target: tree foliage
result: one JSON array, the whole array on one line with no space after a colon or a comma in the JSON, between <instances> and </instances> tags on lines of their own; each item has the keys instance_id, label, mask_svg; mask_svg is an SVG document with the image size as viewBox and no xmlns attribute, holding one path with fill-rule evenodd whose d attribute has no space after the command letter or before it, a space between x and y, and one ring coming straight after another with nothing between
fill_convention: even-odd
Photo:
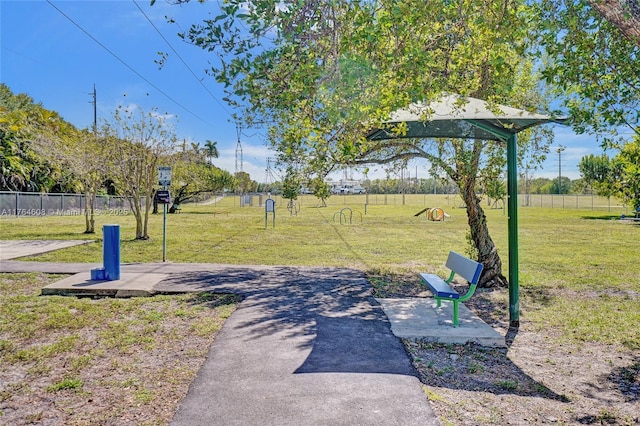
<instances>
[{"instance_id":1,"label":"tree foliage","mask_svg":"<svg viewBox=\"0 0 640 426\"><path fill-rule=\"evenodd\" d=\"M507 0L446 0L306 1L282 3L274 0L245 1L230 0L221 5L221 14L192 27L181 36L218 56L218 61L210 72L226 87L228 101L247 122L269 122L269 140L284 158L304 158L318 176L336 165L371 164L397 164L401 167L411 158L426 158L458 184L467 204L471 236L485 269L481 282L483 286L506 285L499 256L489 233L476 190L484 179L493 179L504 165L504 147L493 142L457 140L453 141L398 140L379 142L368 141L363 137L371 128L380 126L393 110L415 101L430 101L444 93L451 92L536 111L544 107L536 91L533 65L524 58L530 17L527 2Z\"/></svg>"},{"instance_id":2,"label":"tree foliage","mask_svg":"<svg viewBox=\"0 0 640 426\"><path fill-rule=\"evenodd\" d=\"M317 176L311 180L310 185L313 195L317 197L320 201L322 207L327 207L326 201L331 195L331 189L329 185L325 180L325 179L319 176Z\"/></svg>"},{"instance_id":3,"label":"tree foliage","mask_svg":"<svg viewBox=\"0 0 640 426\"><path fill-rule=\"evenodd\" d=\"M620 179L620 170L610 158L608 155L604 154L598 156L591 154L582 158L578 166L582 177L589 186L599 195L608 197L614 195L616 191L615 188L616 184Z\"/></svg>"},{"instance_id":4,"label":"tree foliage","mask_svg":"<svg viewBox=\"0 0 640 426\"><path fill-rule=\"evenodd\" d=\"M601 196L616 196L628 203L636 210L640 207L640 138L636 138L631 142L625 144L613 159L604 154L597 156L591 155L583 157L579 164L579 169L583 178Z\"/></svg>"},{"instance_id":5,"label":"tree foliage","mask_svg":"<svg viewBox=\"0 0 640 426\"><path fill-rule=\"evenodd\" d=\"M622 178L620 182L620 190L624 199L626 199L636 212L640 209L640 137L636 137L633 141L626 144L622 147L619 153L616 157L616 161L620 165L622 172Z\"/></svg>"},{"instance_id":6,"label":"tree foliage","mask_svg":"<svg viewBox=\"0 0 640 426\"><path fill-rule=\"evenodd\" d=\"M578 133L589 132L603 137L602 142L606 145L614 145L625 138L618 135L621 129L639 135L640 128L640 45L623 36L619 30L589 5L597 3L622 3L579 0L541 0L538 5L536 25L538 32L537 40L542 57L546 59L543 76L555 89L555 93L560 96L572 119L574 128Z\"/></svg>"},{"instance_id":7,"label":"tree foliage","mask_svg":"<svg viewBox=\"0 0 640 426\"><path fill-rule=\"evenodd\" d=\"M579 133L588 132L600 137L604 147L619 150L618 155L610 160L607 156L583 158L580 168L584 178L591 183L600 194L607 195L617 194L635 204L637 199L637 158L634 154L640 137L640 39L637 25L640 21L640 6L637 1L561 0L540 0L537 16L538 39L542 53L547 60L543 72L544 77L564 100L563 106L567 108L573 119L573 127Z\"/></svg>"},{"instance_id":8,"label":"tree foliage","mask_svg":"<svg viewBox=\"0 0 640 426\"><path fill-rule=\"evenodd\" d=\"M86 202L84 211L85 221L85 233L95 233L95 202L97 193L102 189L109 175L109 169L105 160L107 156L105 151L106 145L103 139L99 138L97 134L84 130L78 130L70 125L56 127L53 132L41 133L33 142L34 148L38 154L47 159L51 163L71 174L77 179L79 189L84 193Z\"/></svg>"},{"instance_id":9,"label":"tree foliage","mask_svg":"<svg viewBox=\"0 0 640 426\"><path fill-rule=\"evenodd\" d=\"M10 191L75 192L78 183L70 173L38 153L35 148L34 141L44 135L54 134L60 130L69 130L73 128L71 124L65 121L55 112L46 109L40 104L36 104L32 98L25 94L14 95L5 83L0 85L0 190Z\"/></svg>"},{"instance_id":10,"label":"tree foliage","mask_svg":"<svg viewBox=\"0 0 640 426\"><path fill-rule=\"evenodd\" d=\"M236 173L234 177L234 188L237 193L242 194L250 192L254 192L257 188L257 183L251 179L249 173L241 171Z\"/></svg>"},{"instance_id":11,"label":"tree foliage","mask_svg":"<svg viewBox=\"0 0 640 426\"><path fill-rule=\"evenodd\" d=\"M169 210L170 213L174 213L179 205L191 201L197 194L222 191L226 188L231 188L234 184L234 180L231 174L226 171L213 166L210 162L206 161L204 157L210 157L210 152L206 150L202 151L192 149L175 153L171 155L167 158L167 162L172 165L172 185L170 189L172 196L172 205Z\"/></svg>"},{"instance_id":12,"label":"tree foliage","mask_svg":"<svg viewBox=\"0 0 640 426\"><path fill-rule=\"evenodd\" d=\"M289 200L296 200L300 194L300 191L302 180L297 170L296 170L291 166L287 168L286 174L282 182L282 198Z\"/></svg>"},{"instance_id":13,"label":"tree foliage","mask_svg":"<svg viewBox=\"0 0 640 426\"><path fill-rule=\"evenodd\" d=\"M217 146L217 141L206 140L205 145L205 151L206 155L209 160L209 161L212 165L213 158L218 158L219 154Z\"/></svg>"}]
</instances>

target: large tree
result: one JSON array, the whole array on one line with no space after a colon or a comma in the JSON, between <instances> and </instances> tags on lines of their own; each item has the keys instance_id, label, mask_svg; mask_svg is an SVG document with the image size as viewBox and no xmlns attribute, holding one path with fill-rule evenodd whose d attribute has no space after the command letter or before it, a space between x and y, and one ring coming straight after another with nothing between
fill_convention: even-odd
<instances>
[{"instance_id":1,"label":"large tree","mask_svg":"<svg viewBox=\"0 0 640 426\"><path fill-rule=\"evenodd\" d=\"M222 191L225 188L229 188L233 187L234 181L233 176L228 172L212 165L210 162L205 161L204 155L209 156L207 151L188 150L172 154L168 159L168 163L172 165L172 185L170 189L172 196L172 205L169 210L170 213L175 213L180 204L191 201L196 196L201 193Z\"/></svg>"},{"instance_id":2,"label":"large tree","mask_svg":"<svg viewBox=\"0 0 640 426\"><path fill-rule=\"evenodd\" d=\"M213 161L213 158L218 158L219 154L219 152L217 146L217 141L206 140L204 149L207 157L208 157L210 165Z\"/></svg>"},{"instance_id":3,"label":"large tree","mask_svg":"<svg viewBox=\"0 0 640 426\"><path fill-rule=\"evenodd\" d=\"M617 156L610 158L605 154L598 156L591 155L583 157L578 165L582 177L599 195L608 196L615 196L625 201L636 211L640 206L640 138L635 138L634 140L624 145Z\"/></svg>"},{"instance_id":4,"label":"large tree","mask_svg":"<svg viewBox=\"0 0 640 426\"><path fill-rule=\"evenodd\" d=\"M417 157L428 159L457 183L466 202L472 241L485 268L480 286L506 285L498 252L489 235L487 224L476 190L483 179L504 165L504 147L494 142L457 140L451 141L401 140L374 142L363 139L366 132L388 118L390 111L416 101L429 101L448 91L525 109L540 110L539 98L531 90L532 69L523 58L528 28L527 2L508 0L426 0L343 1L339 0L289 2L285 4L274 0L249 1L230 0L221 5L221 15L189 29L184 38L218 55L217 65L210 71L227 87L229 103L238 107L246 121L272 123L269 128L269 140L280 153L303 156L331 164L402 163Z\"/></svg>"},{"instance_id":5,"label":"large tree","mask_svg":"<svg viewBox=\"0 0 640 426\"><path fill-rule=\"evenodd\" d=\"M98 137L96 133L85 130L78 130L67 123L62 123L54 128L40 134L33 142L34 149L51 163L73 175L78 182L78 186L85 196L85 233L91 234L95 233L95 202L98 191L103 188L104 184L108 177L109 169L105 160L107 158L104 140Z\"/></svg>"}]
</instances>

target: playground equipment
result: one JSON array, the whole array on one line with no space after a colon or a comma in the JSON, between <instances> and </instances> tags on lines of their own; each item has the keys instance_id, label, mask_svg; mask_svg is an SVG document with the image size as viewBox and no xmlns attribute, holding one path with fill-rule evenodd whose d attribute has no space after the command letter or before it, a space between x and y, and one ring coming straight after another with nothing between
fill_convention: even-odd
<instances>
[{"instance_id":1,"label":"playground equipment","mask_svg":"<svg viewBox=\"0 0 640 426\"><path fill-rule=\"evenodd\" d=\"M337 212L333 215L333 221L336 222L336 216L340 217L339 218L340 224L342 224L344 218L344 223L347 223L352 224L352 222L354 211L350 208L346 207ZM362 213L361 212L356 210L355 213L359 214L360 218L360 222L362 223L363 219ZM348 212L348 216L347 214L346 212Z\"/></svg>"},{"instance_id":2,"label":"playground equipment","mask_svg":"<svg viewBox=\"0 0 640 426\"><path fill-rule=\"evenodd\" d=\"M415 217L419 216L424 213L428 220L435 221L444 221L445 217L450 217L450 215L446 214L443 209L439 208L431 208L427 207L414 215Z\"/></svg>"}]
</instances>

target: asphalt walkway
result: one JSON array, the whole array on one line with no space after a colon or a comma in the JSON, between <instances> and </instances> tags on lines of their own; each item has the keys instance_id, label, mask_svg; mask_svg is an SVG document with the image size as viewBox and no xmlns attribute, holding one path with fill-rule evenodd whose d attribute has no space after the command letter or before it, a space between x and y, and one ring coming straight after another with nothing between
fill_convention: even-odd
<instances>
[{"instance_id":1,"label":"asphalt walkway","mask_svg":"<svg viewBox=\"0 0 640 426\"><path fill-rule=\"evenodd\" d=\"M155 287L158 291L168 292L187 287L243 294L244 300L225 324L212 346L208 357L171 423L177 425L428 425L440 424L431 409L403 345L391 331L389 322L380 306L371 295L371 287L360 272L346 269L296 268L259 268L229 267L222 271L208 273L198 272L175 275Z\"/></svg>"}]
</instances>

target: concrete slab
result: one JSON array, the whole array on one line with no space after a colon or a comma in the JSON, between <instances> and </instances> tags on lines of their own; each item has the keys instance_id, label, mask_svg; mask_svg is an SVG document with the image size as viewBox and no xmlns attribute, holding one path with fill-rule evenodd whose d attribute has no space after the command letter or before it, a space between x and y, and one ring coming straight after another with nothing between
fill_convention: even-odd
<instances>
[{"instance_id":1,"label":"concrete slab","mask_svg":"<svg viewBox=\"0 0 640 426\"><path fill-rule=\"evenodd\" d=\"M39 254L60 249L94 242L94 240L0 240L0 261Z\"/></svg>"},{"instance_id":2,"label":"concrete slab","mask_svg":"<svg viewBox=\"0 0 640 426\"><path fill-rule=\"evenodd\" d=\"M475 315L461 303L459 307L459 327L453 327L452 312L452 303L442 302L442 307L437 307L436 300L429 298L411 298L389 299L377 298L391 324L392 331L397 337L406 338L418 338L440 343L451 344L463 344L471 342L490 347L506 347L505 338L499 333Z\"/></svg>"},{"instance_id":3,"label":"concrete slab","mask_svg":"<svg viewBox=\"0 0 640 426\"><path fill-rule=\"evenodd\" d=\"M44 287L41 291L41 295L59 295L117 297L138 297L151 296L158 293L154 290L154 286L169 276L167 274L147 273L121 273L119 280L109 281L97 281L91 280L90 272L85 272L73 275Z\"/></svg>"}]
</instances>

